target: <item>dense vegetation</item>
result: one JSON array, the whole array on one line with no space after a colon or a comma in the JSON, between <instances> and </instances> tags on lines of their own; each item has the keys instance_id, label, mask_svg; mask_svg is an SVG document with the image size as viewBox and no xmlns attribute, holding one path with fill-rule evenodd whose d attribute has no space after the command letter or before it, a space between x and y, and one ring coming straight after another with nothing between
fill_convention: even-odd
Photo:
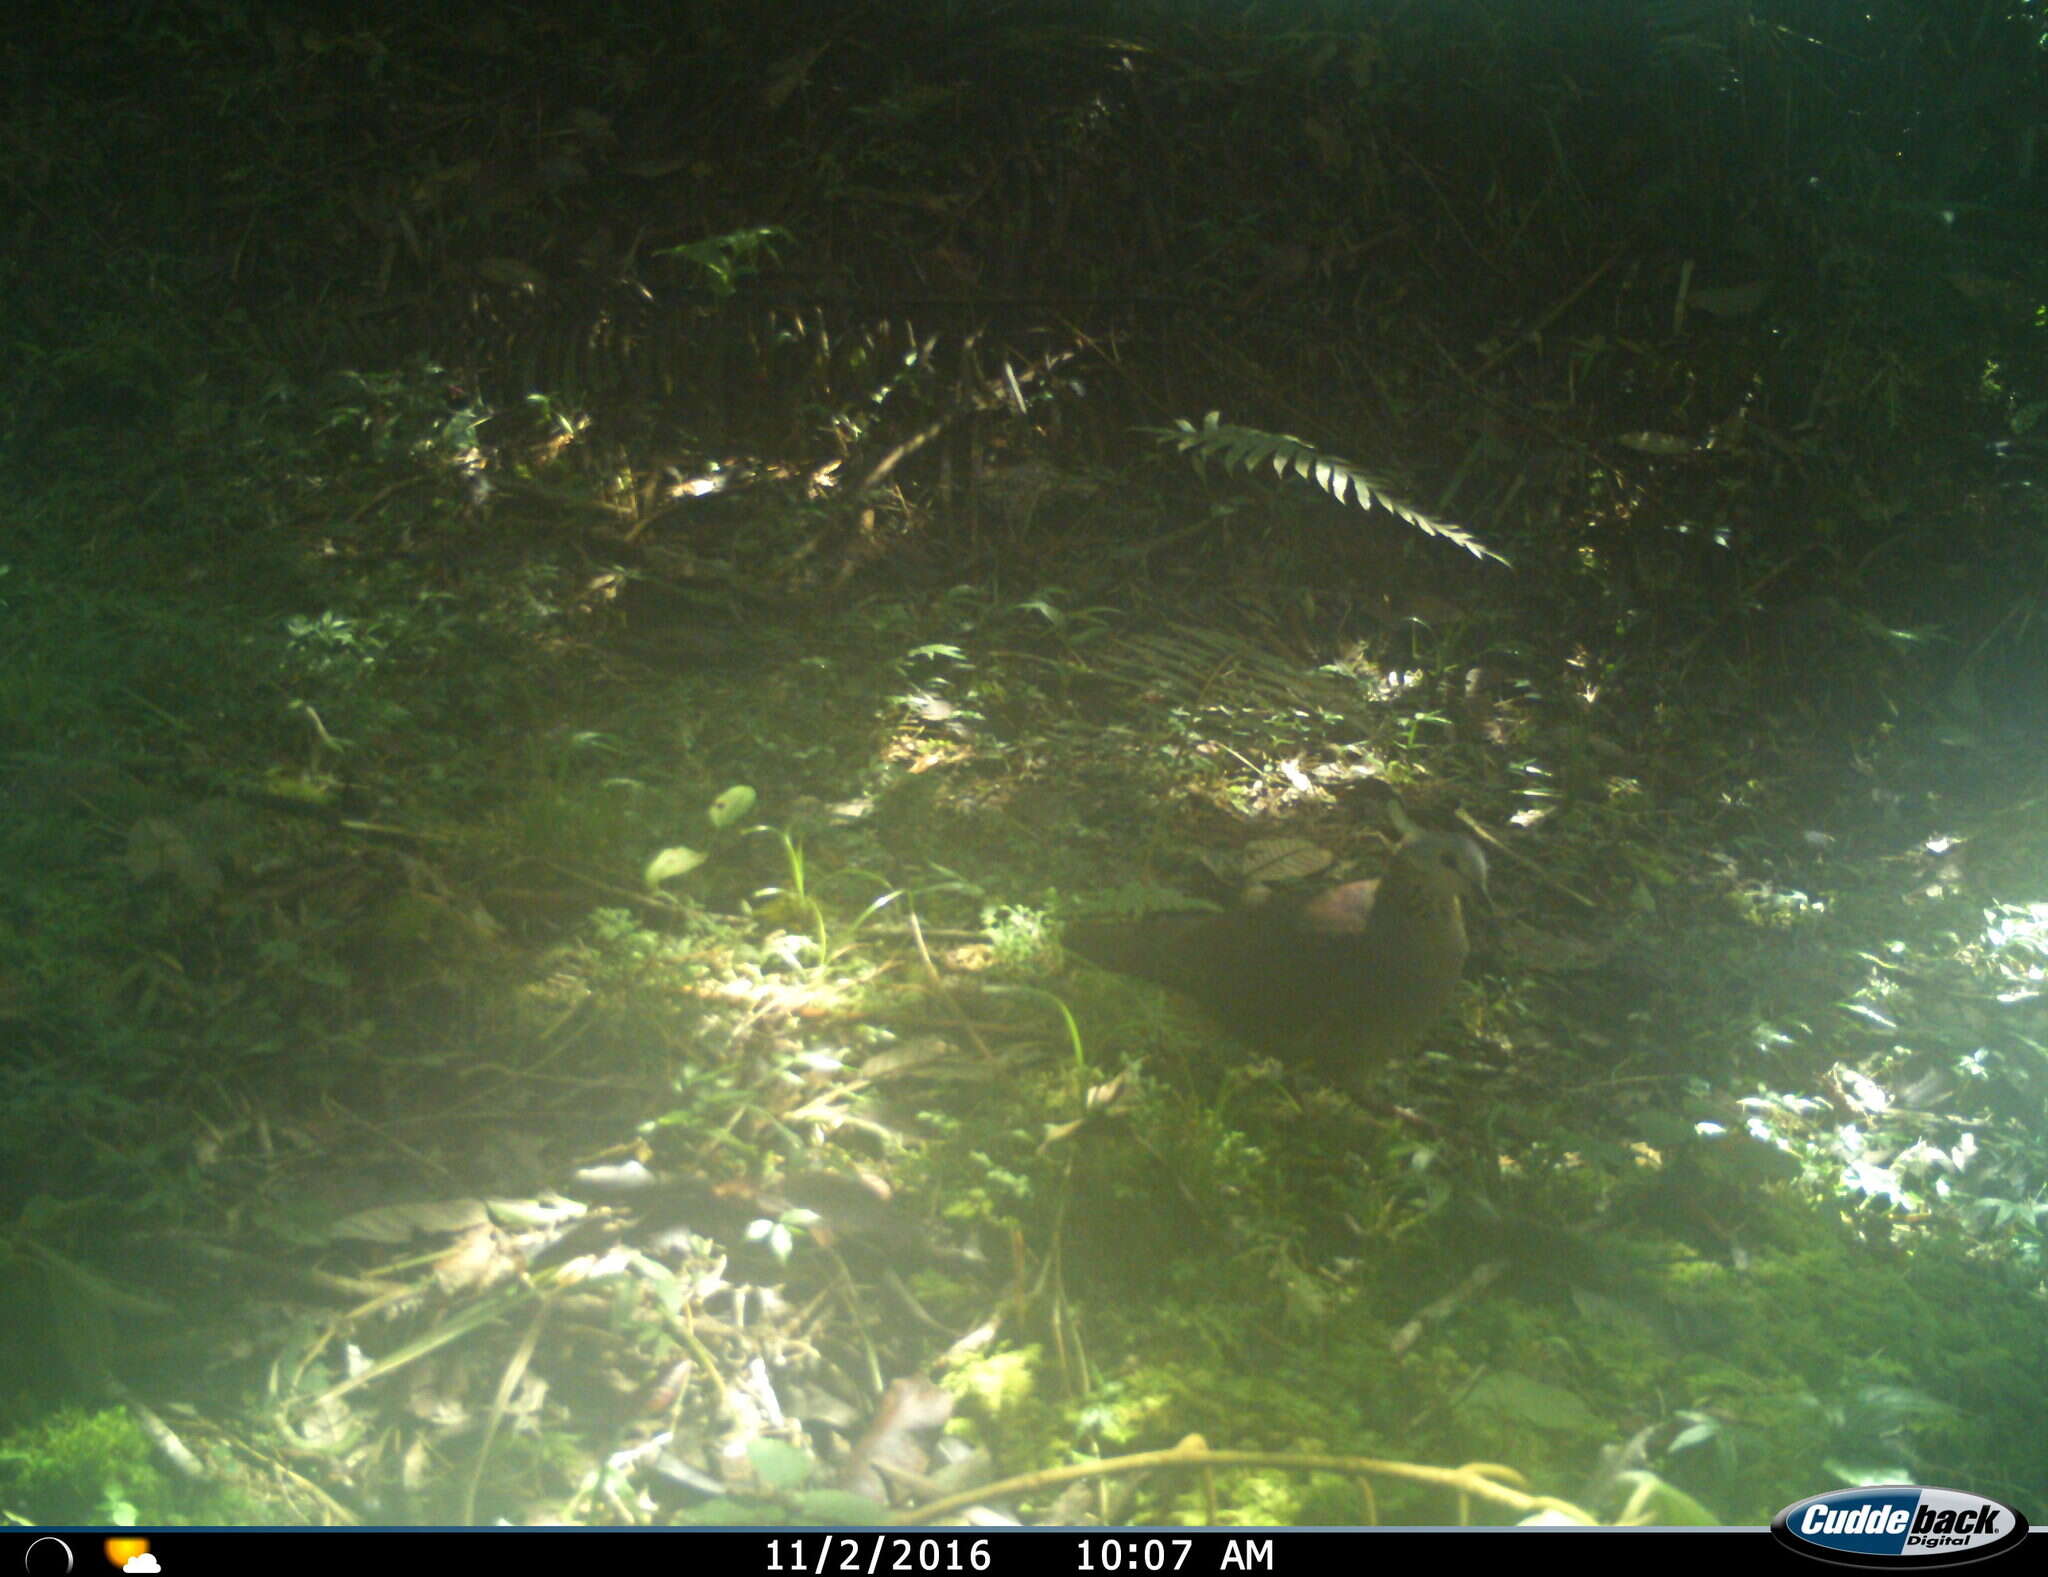
<instances>
[{"instance_id":1,"label":"dense vegetation","mask_svg":"<svg viewBox=\"0 0 2048 1577\"><path fill-rule=\"evenodd\" d=\"M0 154L9 353L0 367L0 860L0 1512L28 1521L860 1521L972 1502L1027 1521L1423 1522L1552 1515L1747 1522L1841 1482L1946 1482L2048 1517L2041 1213L2048 1168L2048 686L2043 29L2029 4L1071 4L698 4L451 18L375 3L283 17L201 0L11 19ZM1178 999L1067 958L1062 923L1240 897L1246 848L1346 874L1380 853L1358 807L1371 779L1486 842L1496 902L1452 1016L1357 1102L1254 1053ZM1184 1466L1127 1476L1122 1458L1182 1445Z\"/></svg>"}]
</instances>

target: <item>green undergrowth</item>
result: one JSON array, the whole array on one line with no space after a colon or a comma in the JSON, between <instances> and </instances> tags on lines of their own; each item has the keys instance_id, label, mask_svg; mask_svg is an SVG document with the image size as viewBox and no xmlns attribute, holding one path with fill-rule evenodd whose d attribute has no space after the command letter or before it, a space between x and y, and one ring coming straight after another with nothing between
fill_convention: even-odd
<instances>
[{"instance_id":1,"label":"green undergrowth","mask_svg":"<svg viewBox=\"0 0 2048 1577\"><path fill-rule=\"evenodd\" d=\"M89 1410L68 1406L0 1437L0 1517L19 1524L130 1526L177 1525L247 1525L294 1520L288 1508L270 1503L231 1479L193 1481L169 1469L138 1422L124 1409Z\"/></svg>"},{"instance_id":2,"label":"green undergrowth","mask_svg":"<svg viewBox=\"0 0 2048 1577\"><path fill-rule=\"evenodd\" d=\"M950 1217L985 1221L1058 1248L1057 1318L1070 1339L1014 1352L1001 1386L959 1374L974 1433L1007 1460L1154 1450L1194 1434L1222 1449L1369 1457L1421 1464L1504 1462L1556 1493L1598 1501L1604 1450L1650 1427L1668 1473L1724 1522L1757 1524L1820 1481L1967 1481L2028 1507L2038 1494L2028 1433L2048 1348L2025 1278L1992 1269L1960 1242L1900 1252L1796 1177L1747 1194L1739 1263L1672 1203L1674 1193L1714 1205L1699 1162L1528 1145L1488 1182L1467 1137L1431 1142L1286 1083L1211 1035L1204 1044L1171 1017L1126 1032L1153 1052L1117 1109L1069 1128L1087 1076L1056 1068L970 1120L905 1175L944 1196ZM1457 1508L1446 1494L1382 1483L1370 1512L1355 1483L1279 1466L1221 1475L1226 1519L1244 1522L1452 1521ZM1069 993L1086 1033L1116 1021L1094 995L1135 999L1133 1027L1155 1012L1146 991L1113 984ZM1173 1521L1202 1515L1196 1488L1159 1489L1145 1514ZM1658 1418L1640 1412L1645 1395L1672 1399ZM938 1301L944 1277L920 1283Z\"/></svg>"}]
</instances>

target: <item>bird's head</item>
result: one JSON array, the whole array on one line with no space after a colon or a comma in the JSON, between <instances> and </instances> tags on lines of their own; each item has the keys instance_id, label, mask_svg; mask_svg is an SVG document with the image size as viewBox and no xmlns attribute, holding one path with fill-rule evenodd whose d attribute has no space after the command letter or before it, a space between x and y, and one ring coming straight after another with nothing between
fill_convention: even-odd
<instances>
[{"instance_id":1,"label":"bird's head","mask_svg":"<svg viewBox=\"0 0 2048 1577\"><path fill-rule=\"evenodd\" d=\"M1491 906L1486 858L1476 841L1467 835L1412 828L1395 852L1395 864L1428 890L1447 894L1489 910Z\"/></svg>"}]
</instances>

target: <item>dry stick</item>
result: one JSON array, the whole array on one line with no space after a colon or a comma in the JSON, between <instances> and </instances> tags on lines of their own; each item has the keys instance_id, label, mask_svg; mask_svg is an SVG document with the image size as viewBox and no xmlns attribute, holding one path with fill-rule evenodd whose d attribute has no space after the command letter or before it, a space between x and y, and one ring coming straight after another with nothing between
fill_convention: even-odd
<instances>
[{"instance_id":1,"label":"dry stick","mask_svg":"<svg viewBox=\"0 0 2048 1577\"><path fill-rule=\"evenodd\" d=\"M1579 285L1568 293L1543 314L1526 330L1512 339L1479 365L1469 376L1473 382L1483 377L1500 362L1516 352L1555 321L1608 272L1624 254L1618 250L1601 264Z\"/></svg>"},{"instance_id":2,"label":"dry stick","mask_svg":"<svg viewBox=\"0 0 2048 1577\"><path fill-rule=\"evenodd\" d=\"M1363 1477L1373 1474L1454 1489L1462 1497L1477 1497L1521 1512L1554 1511L1577 1523L1592 1524L1595 1520L1581 1508L1554 1497L1530 1495L1499 1480L1520 1477L1514 1470L1495 1464L1473 1464L1449 1469L1372 1458L1327 1454L1211 1450L1198 1434L1170 1449L1048 1469L986 1484L899 1512L886 1519L888 1526L922 1522L961 1507L1046 1488L1097 1475L1126 1474L1179 1466L1204 1470L1231 1466L1282 1467Z\"/></svg>"},{"instance_id":3,"label":"dry stick","mask_svg":"<svg viewBox=\"0 0 2048 1577\"><path fill-rule=\"evenodd\" d=\"M946 1008L952 1023L966 1035L985 1060L994 1061L996 1057L973 1023L959 1006L930 954L913 905L906 908L910 931L935 993Z\"/></svg>"}]
</instances>

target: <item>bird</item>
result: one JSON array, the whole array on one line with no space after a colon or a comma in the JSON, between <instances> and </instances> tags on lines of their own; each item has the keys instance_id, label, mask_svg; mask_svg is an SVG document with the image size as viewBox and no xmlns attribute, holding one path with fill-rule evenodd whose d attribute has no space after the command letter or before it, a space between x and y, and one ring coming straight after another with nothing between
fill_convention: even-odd
<instances>
[{"instance_id":1,"label":"bird","mask_svg":"<svg viewBox=\"0 0 2048 1577\"><path fill-rule=\"evenodd\" d=\"M1077 923L1066 927L1061 944L1101 967L1153 981L1187 995L1232 1034L1285 1061L1306 1061L1330 1082L1358 1086L1371 1071L1411 1050L1450 1005L1468 953L1465 906L1490 904L1486 859L1477 842L1463 833L1424 829L1393 800L1387 810L1401 836L1384 875L1219 913L1159 913L1124 922Z\"/></svg>"}]
</instances>

